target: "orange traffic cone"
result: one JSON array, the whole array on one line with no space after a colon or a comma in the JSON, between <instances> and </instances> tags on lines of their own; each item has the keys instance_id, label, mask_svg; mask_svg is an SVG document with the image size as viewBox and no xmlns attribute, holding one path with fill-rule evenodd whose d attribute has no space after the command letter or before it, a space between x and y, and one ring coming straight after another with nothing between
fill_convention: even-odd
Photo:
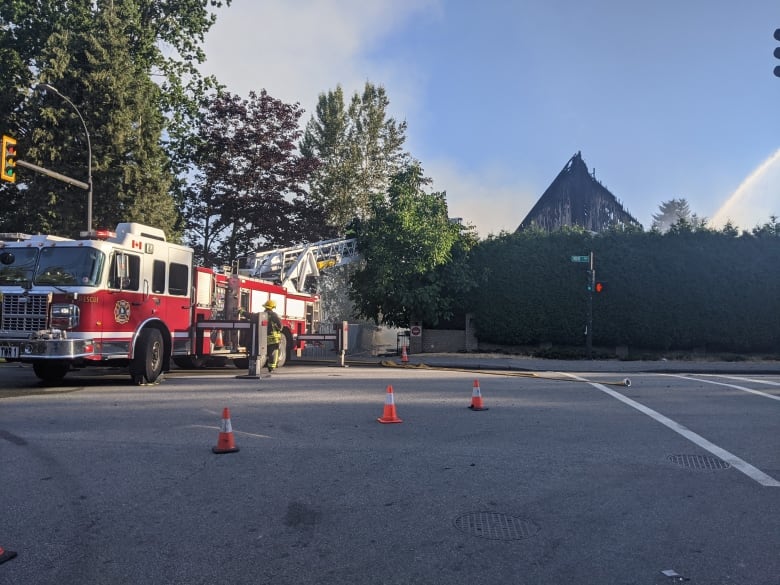
<instances>
[{"instance_id":1,"label":"orange traffic cone","mask_svg":"<svg viewBox=\"0 0 780 585\"><path fill-rule=\"evenodd\" d=\"M393 423L401 423L402 421L397 415L394 400L393 389L391 385L388 385L384 409L382 417L377 419L377 421L384 424Z\"/></svg>"},{"instance_id":2,"label":"orange traffic cone","mask_svg":"<svg viewBox=\"0 0 780 585\"><path fill-rule=\"evenodd\" d=\"M219 454L236 452L240 450L235 445L229 410L226 406L223 410L220 433L219 433L217 445L211 449L213 452Z\"/></svg>"},{"instance_id":3,"label":"orange traffic cone","mask_svg":"<svg viewBox=\"0 0 780 585\"><path fill-rule=\"evenodd\" d=\"M224 349L224 347L223 336L221 328L217 330L216 338L214 344L214 349Z\"/></svg>"},{"instance_id":4,"label":"orange traffic cone","mask_svg":"<svg viewBox=\"0 0 780 585\"><path fill-rule=\"evenodd\" d=\"M409 359L408 358L407 350L406 345L402 346L402 350L401 359L402 363L408 363Z\"/></svg>"},{"instance_id":5,"label":"orange traffic cone","mask_svg":"<svg viewBox=\"0 0 780 585\"><path fill-rule=\"evenodd\" d=\"M471 404L468 408L469 408L475 411L479 411L488 410L484 405L478 380L475 379L473 385L472 399Z\"/></svg>"},{"instance_id":6,"label":"orange traffic cone","mask_svg":"<svg viewBox=\"0 0 780 585\"><path fill-rule=\"evenodd\" d=\"M0 545L0 564L1 564L16 557L17 553L13 551L3 549Z\"/></svg>"}]
</instances>

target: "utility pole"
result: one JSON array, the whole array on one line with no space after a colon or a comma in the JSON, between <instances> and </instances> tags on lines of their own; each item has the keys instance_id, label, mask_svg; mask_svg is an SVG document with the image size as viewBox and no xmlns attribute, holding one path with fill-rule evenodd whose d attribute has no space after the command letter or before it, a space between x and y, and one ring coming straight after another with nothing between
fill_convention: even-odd
<instances>
[{"instance_id":1,"label":"utility pole","mask_svg":"<svg viewBox=\"0 0 780 585\"><path fill-rule=\"evenodd\" d=\"M588 296L587 319L585 332L586 338L586 348L588 360L592 355L592 340L593 318L593 291L600 292L604 286L600 283L596 283L595 272L595 260L593 250L587 255L571 255L571 261L577 263L588 263L587 273L587 282L586 287L588 291Z\"/></svg>"},{"instance_id":2,"label":"utility pole","mask_svg":"<svg viewBox=\"0 0 780 585\"><path fill-rule=\"evenodd\" d=\"M595 275L595 260L593 250L589 254L588 285L588 312L586 330L586 351L588 360L592 358L592 343L593 321L593 296L595 288L595 284L596 280Z\"/></svg>"}]
</instances>

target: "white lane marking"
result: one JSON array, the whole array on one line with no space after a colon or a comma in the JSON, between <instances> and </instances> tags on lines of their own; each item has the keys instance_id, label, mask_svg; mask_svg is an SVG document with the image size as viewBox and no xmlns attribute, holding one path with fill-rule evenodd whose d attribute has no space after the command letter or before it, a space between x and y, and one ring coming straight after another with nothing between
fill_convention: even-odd
<instances>
[{"instance_id":1,"label":"white lane marking","mask_svg":"<svg viewBox=\"0 0 780 585\"><path fill-rule=\"evenodd\" d=\"M742 386L695 377L686 375L672 374L668 374L669 376L689 380L699 381L710 384L724 386L772 399L780 401L780 396L777 396L756 390ZM748 378L744 380L751 381ZM740 379L739 377L734 379Z\"/></svg>"},{"instance_id":2,"label":"white lane marking","mask_svg":"<svg viewBox=\"0 0 780 585\"><path fill-rule=\"evenodd\" d=\"M648 407L602 385L563 371L562 375L585 382L629 406L639 411L655 420L726 462L763 486L772 487L780 487L780 482L728 451L714 444L686 427Z\"/></svg>"},{"instance_id":3,"label":"white lane marking","mask_svg":"<svg viewBox=\"0 0 780 585\"><path fill-rule=\"evenodd\" d=\"M754 378L749 378L742 376L729 376L717 374L716 376L721 378L737 380L746 381L762 384L776 386L780 386L780 382L773 381Z\"/></svg>"}]
</instances>

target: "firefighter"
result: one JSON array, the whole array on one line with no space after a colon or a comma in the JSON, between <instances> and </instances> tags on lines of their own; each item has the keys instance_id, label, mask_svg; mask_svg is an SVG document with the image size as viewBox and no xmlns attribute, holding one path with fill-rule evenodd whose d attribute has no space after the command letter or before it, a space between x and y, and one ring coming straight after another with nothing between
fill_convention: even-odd
<instances>
[{"instance_id":1,"label":"firefighter","mask_svg":"<svg viewBox=\"0 0 780 585\"><path fill-rule=\"evenodd\" d=\"M274 300L268 299L263 306L266 310L267 324L267 358L266 363L269 374L277 367L279 353L279 349L282 333L282 322L278 315L274 310L276 308L276 304Z\"/></svg>"}]
</instances>

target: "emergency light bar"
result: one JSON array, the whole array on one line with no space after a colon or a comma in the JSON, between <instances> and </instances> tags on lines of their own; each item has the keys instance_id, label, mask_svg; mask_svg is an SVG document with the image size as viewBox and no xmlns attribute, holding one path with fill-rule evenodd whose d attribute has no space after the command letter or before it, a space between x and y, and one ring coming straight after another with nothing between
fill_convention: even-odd
<instances>
[{"instance_id":1,"label":"emergency light bar","mask_svg":"<svg viewBox=\"0 0 780 585\"><path fill-rule=\"evenodd\" d=\"M22 233L0 233L0 241L21 241L30 239L32 237L28 234Z\"/></svg>"},{"instance_id":2,"label":"emergency light bar","mask_svg":"<svg viewBox=\"0 0 780 585\"><path fill-rule=\"evenodd\" d=\"M88 238L92 239L105 240L116 238L116 232L106 229L100 229L96 230L83 231L79 233L82 238Z\"/></svg>"}]
</instances>

